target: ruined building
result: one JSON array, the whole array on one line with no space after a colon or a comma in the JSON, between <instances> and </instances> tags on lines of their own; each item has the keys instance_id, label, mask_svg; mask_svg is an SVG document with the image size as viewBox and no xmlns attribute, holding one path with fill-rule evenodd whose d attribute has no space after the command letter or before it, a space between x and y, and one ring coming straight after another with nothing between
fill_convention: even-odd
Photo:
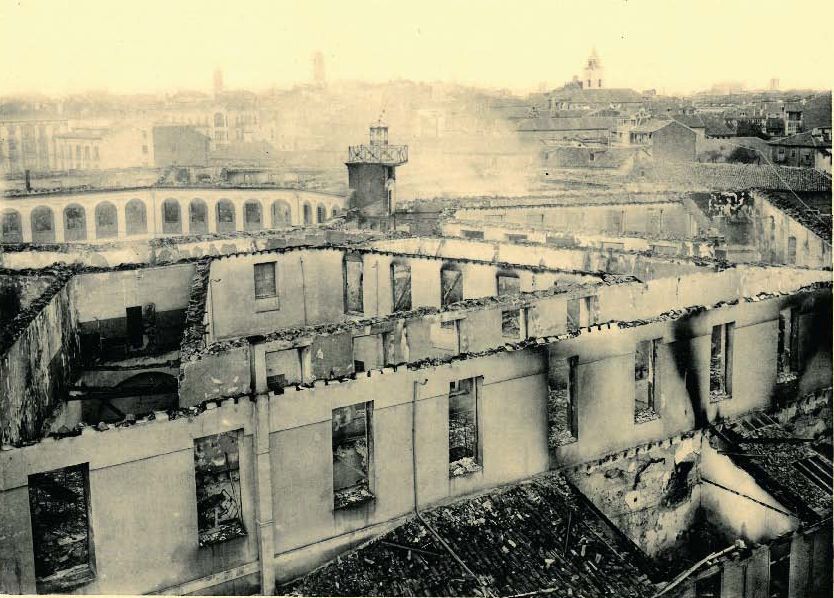
<instances>
[{"instance_id":1,"label":"ruined building","mask_svg":"<svg viewBox=\"0 0 834 598\"><path fill-rule=\"evenodd\" d=\"M11 593L155 593L176 594L293 593L312 595L498 595L799 597L831 594L831 273L816 262L726 261L707 237L713 221L694 198L517 200L443 208L436 224L444 234L384 232L335 224L256 232L171 233L163 239L79 244L12 244L0 256L0 539L0 591ZM582 212L571 241L547 215L570 208ZM373 228L400 227L383 207ZM641 237L624 235L635 222L645 222Z\"/></svg>"}]
</instances>

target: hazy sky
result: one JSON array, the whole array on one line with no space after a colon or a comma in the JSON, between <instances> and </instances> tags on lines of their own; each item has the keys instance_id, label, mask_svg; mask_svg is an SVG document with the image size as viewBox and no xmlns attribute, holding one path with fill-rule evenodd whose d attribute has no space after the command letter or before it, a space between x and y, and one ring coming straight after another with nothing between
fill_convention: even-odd
<instances>
[{"instance_id":1,"label":"hazy sky","mask_svg":"<svg viewBox=\"0 0 834 598\"><path fill-rule=\"evenodd\" d=\"M239 0L0 0L0 95L22 92L60 93L99 89L121 92L210 89L213 68L222 67L227 87L258 89L310 81L313 51L323 51L328 79L357 79L377 81L399 78L429 81L447 80L528 91L545 82L552 88L578 74L592 46L596 47L606 70L607 85L680 92L701 89L721 81L742 81L749 87L766 87L771 76L780 78L782 87L831 87L833 44L829 30L834 12L832 0L808 0L787 4L782 0L607 0L562 2L557 0L411 0L407 2L360 0L243 1Z\"/></svg>"}]
</instances>

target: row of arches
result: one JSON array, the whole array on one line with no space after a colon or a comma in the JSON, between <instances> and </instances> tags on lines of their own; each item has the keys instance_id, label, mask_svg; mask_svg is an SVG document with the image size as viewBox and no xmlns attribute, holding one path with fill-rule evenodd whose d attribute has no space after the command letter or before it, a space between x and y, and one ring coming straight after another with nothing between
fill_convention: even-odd
<instances>
[{"instance_id":1,"label":"row of arches","mask_svg":"<svg viewBox=\"0 0 834 598\"><path fill-rule=\"evenodd\" d=\"M220 199L214 204L212 217L215 225L211 232L225 233L237 230L256 231L266 228L278 228L293 225L291 205L285 200L273 200L268 209L268 225L264 214L263 205L260 200L248 200L243 203L242 221L240 229L235 204L229 199ZM94 231L88 231L87 208L77 203L72 203L64 207L61 213L63 240L67 242L115 238L119 236L119 220L117 206L112 201L102 201L94 207ZM40 206L33 209L29 214L31 239L24 239L22 218L19 211L9 208L0 213L0 242L9 243L29 241L36 243L50 243L56 241L55 215L51 207ZM210 232L209 220L210 216L207 202L198 198L192 199L185 210L177 199L169 198L161 203L159 227L162 234L204 234ZM125 204L124 236L148 235L148 209L144 201L134 197ZM327 208L322 202L314 207L309 201L302 204L302 219L304 226L322 223L340 213L338 206L333 206L328 216ZM188 228L183 226L187 218Z\"/></svg>"}]
</instances>

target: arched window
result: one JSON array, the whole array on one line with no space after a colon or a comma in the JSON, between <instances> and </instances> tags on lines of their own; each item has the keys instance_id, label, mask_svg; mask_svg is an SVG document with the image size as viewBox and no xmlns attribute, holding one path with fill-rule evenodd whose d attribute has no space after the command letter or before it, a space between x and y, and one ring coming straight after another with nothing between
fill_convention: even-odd
<instances>
[{"instance_id":1,"label":"arched window","mask_svg":"<svg viewBox=\"0 0 834 598\"><path fill-rule=\"evenodd\" d=\"M32 210L30 217L33 243L50 243L55 241L55 230L53 213L51 209L43 205Z\"/></svg>"},{"instance_id":2,"label":"arched window","mask_svg":"<svg viewBox=\"0 0 834 598\"><path fill-rule=\"evenodd\" d=\"M289 204L282 200L277 200L272 203L271 211L272 213L272 228L278 228L291 225L291 213Z\"/></svg>"},{"instance_id":3,"label":"arched window","mask_svg":"<svg viewBox=\"0 0 834 598\"><path fill-rule=\"evenodd\" d=\"M80 204L70 204L64 208L63 214L64 218L64 241L77 241L86 240L87 236L86 223L86 215L85 210Z\"/></svg>"},{"instance_id":4,"label":"arched window","mask_svg":"<svg viewBox=\"0 0 834 598\"><path fill-rule=\"evenodd\" d=\"M181 212L179 202L175 199L169 198L164 201L162 205L162 217L163 233L172 234L182 233Z\"/></svg>"},{"instance_id":5,"label":"arched window","mask_svg":"<svg viewBox=\"0 0 834 598\"><path fill-rule=\"evenodd\" d=\"M331 211L331 218L335 218L339 216L340 214L340 208L337 206L333 206L332 210Z\"/></svg>"},{"instance_id":6,"label":"arched window","mask_svg":"<svg viewBox=\"0 0 834 598\"><path fill-rule=\"evenodd\" d=\"M321 223L325 222L327 218L326 215L326 211L324 205L320 204L317 207L317 215L316 213L317 219L317 223Z\"/></svg>"},{"instance_id":7,"label":"arched window","mask_svg":"<svg viewBox=\"0 0 834 598\"><path fill-rule=\"evenodd\" d=\"M191 233L198 234L208 233L208 221L207 206L205 202L198 198L194 198L189 205L189 229Z\"/></svg>"},{"instance_id":8,"label":"arched window","mask_svg":"<svg viewBox=\"0 0 834 598\"><path fill-rule=\"evenodd\" d=\"M218 232L230 232L236 230L235 219L235 211L234 206L230 200L226 199L222 199L217 202L216 207L217 229Z\"/></svg>"},{"instance_id":9,"label":"arched window","mask_svg":"<svg viewBox=\"0 0 834 598\"><path fill-rule=\"evenodd\" d=\"M116 237L118 233L117 210L114 204L107 202L102 202L96 206L95 210L96 230L96 238L99 239Z\"/></svg>"},{"instance_id":10,"label":"arched window","mask_svg":"<svg viewBox=\"0 0 834 598\"><path fill-rule=\"evenodd\" d=\"M312 209L309 203L305 203L303 206L303 221L304 225L308 225L312 224Z\"/></svg>"},{"instance_id":11,"label":"arched window","mask_svg":"<svg viewBox=\"0 0 834 598\"><path fill-rule=\"evenodd\" d=\"M15 243L23 241L22 235L21 216L16 210L8 209L3 211L2 216L2 228L0 228L0 242L7 243Z\"/></svg>"},{"instance_id":12,"label":"arched window","mask_svg":"<svg viewBox=\"0 0 834 598\"><path fill-rule=\"evenodd\" d=\"M139 198L134 198L127 203L125 208L126 228L126 234L129 235L147 234L147 220L145 204Z\"/></svg>"},{"instance_id":13,"label":"arched window","mask_svg":"<svg viewBox=\"0 0 834 598\"><path fill-rule=\"evenodd\" d=\"M256 200L244 202L244 231L254 231L261 230L262 226L262 208L260 202Z\"/></svg>"}]
</instances>

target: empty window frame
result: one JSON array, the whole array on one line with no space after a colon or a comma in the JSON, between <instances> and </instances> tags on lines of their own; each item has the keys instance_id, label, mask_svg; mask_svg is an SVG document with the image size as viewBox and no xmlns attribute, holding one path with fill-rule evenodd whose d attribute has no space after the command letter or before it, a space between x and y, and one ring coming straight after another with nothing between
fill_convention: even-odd
<instances>
[{"instance_id":1,"label":"empty window frame","mask_svg":"<svg viewBox=\"0 0 834 598\"><path fill-rule=\"evenodd\" d=\"M93 553L90 540L89 483L89 468L87 463L28 476L28 485L36 582L38 593L62 593L89 582L95 577L93 565Z\"/></svg>"},{"instance_id":2,"label":"empty window frame","mask_svg":"<svg viewBox=\"0 0 834 598\"><path fill-rule=\"evenodd\" d=\"M797 309L789 307L780 311L778 325L777 382L783 382L795 379L799 368L799 314Z\"/></svg>"},{"instance_id":3,"label":"empty window frame","mask_svg":"<svg viewBox=\"0 0 834 598\"><path fill-rule=\"evenodd\" d=\"M358 373L382 367L386 364L386 334L372 334L368 335L358 336L353 338L353 353L354 371Z\"/></svg>"},{"instance_id":4,"label":"empty window frame","mask_svg":"<svg viewBox=\"0 0 834 598\"><path fill-rule=\"evenodd\" d=\"M517 274L513 272L501 272L496 277L497 296L516 295L520 293L520 280Z\"/></svg>"},{"instance_id":5,"label":"empty window frame","mask_svg":"<svg viewBox=\"0 0 834 598\"><path fill-rule=\"evenodd\" d=\"M569 331L589 326L595 321L594 313L596 308L596 296L588 296L567 300L567 327Z\"/></svg>"},{"instance_id":6,"label":"empty window frame","mask_svg":"<svg viewBox=\"0 0 834 598\"><path fill-rule=\"evenodd\" d=\"M364 311L363 298L363 281L364 271L363 258L361 254L355 254L349 253L345 255L343 263L345 285L344 288L344 296L345 312L351 314L362 314Z\"/></svg>"},{"instance_id":7,"label":"empty window frame","mask_svg":"<svg viewBox=\"0 0 834 598\"><path fill-rule=\"evenodd\" d=\"M254 277L255 299L277 297L276 267L276 262L254 264Z\"/></svg>"},{"instance_id":8,"label":"empty window frame","mask_svg":"<svg viewBox=\"0 0 834 598\"><path fill-rule=\"evenodd\" d=\"M506 339L517 340L523 340L527 338L527 310L524 308L518 308L516 309L506 309L501 312L501 323L502 337Z\"/></svg>"},{"instance_id":9,"label":"empty window frame","mask_svg":"<svg viewBox=\"0 0 834 598\"><path fill-rule=\"evenodd\" d=\"M710 397L714 400L726 399L732 397L732 373L734 329L736 324L730 323L714 326L712 330L711 339L710 374Z\"/></svg>"},{"instance_id":10,"label":"empty window frame","mask_svg":"<svg viewBox=\"0 0 834 598\"><path fill-rule=\"evenodd\" d=\"M332 410L332 442L334 509L340 509L363 503L373 498L371 491L370 476L372 469L373 450L372 433L372 420L373 402L365 402Z\"/></svg>"},{"instance_id":11,"label":"empty window frame","mask_svg":"<svg viewBox=\"0 0 834 598\"><path fill-rule=\"evenodd\" d=\"M303 381L302 355L302 350L295 348L276 351L266 352L265 357L267 388L274 392L281 393L284 387L291 385L298 384Z\"/></svg>"},{"instance_id":12,"label":"empty window frame","mask_svg":"<svg viewBox=\"0 0 834 598\"><path fill-rule=\"evenodd\" d=\"M577 402L578 396L577 377L578 357L574 356L567 358L555 358L551 356L550 361L550 370L548 374L548 442L551 449L576 441L578 437L578 415Z\"/></svg>"},{"instance_id":13,"label":"empty window frame","mask_svg":"<svg viewBox=\"0 0 834 598\"><path fill-rule=\"evenodd\" d=\"M243 523L241 489L239 466L239 447L242 429L200 438L194 440L194 458L198 523L198 538L200 547L224 542L247 534Z\"/></svg>"},{"instance_id":14,"label":"empty window frame","mask_svg":"<svg viewBox=\"0 0 834 598\"><path fill-rule=\"evenodd\" d=\"M638 341L635 352L634 369L634 420L638 422L653 418L656 413L656 399L659 393L658 384L659 377L657 367L658 350L661 344L661 339Z\"/></svg>"},{"instance_id":15,"label":"empty window frame","mask_svg":"<svg viewBox=\"0 0 834 598\"><path fill-rule=\"evenodd\" d=\"M412 309L411 276L411 270L409 264L398 262L394 262L391 266L391 271L393 302L393 312L408 311Z\"/></svg>"},{"instance_id":16,"label":"empty window frame","mask_svg":"<svg viewBox=\"0 0 834 598\"><path fill-rule=\"evenodd\" d=\"M450 382L449 386L448 403L449 466L449 477L455 477L480 470L482 464L480 448L478 413L478 390L475 378L471 378Z\"/></svg>"},{"instance_id":17,"label":"empty window frame","mask_svg":"<svg viewBox=\"0 0 834 598\"><path fill-rule=\"evenodd\" d=\"M450 320L433 322L430 327L429 333L431 346L452 355L456 355L460 353L460 320L454 319Z\"/></svg>"},{"instance_id":18,"label":"empty window frame","mask_svg":"<svg viewBox=\"0 0 834 598\"><path fill-rule=\"evenodd\" d=\"M445 263L441 268L440 274L441 280L441 306L446 306L463 300L463 275L459 266L455 264Z\"/></svg>"}]
</instances>

